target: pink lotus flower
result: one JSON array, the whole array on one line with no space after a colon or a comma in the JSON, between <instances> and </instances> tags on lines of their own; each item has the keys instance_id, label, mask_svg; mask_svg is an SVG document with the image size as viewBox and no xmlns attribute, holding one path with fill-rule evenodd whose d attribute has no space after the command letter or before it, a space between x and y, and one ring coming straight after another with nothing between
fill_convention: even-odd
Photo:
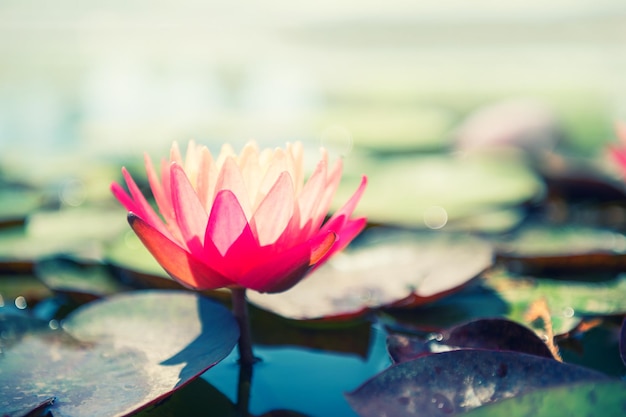
<instances>
[{"instance_id":1,"label":"pink lotus flower","mask_svg":"<svg viewBox=\"0 0 626 417\"><path fill-rule=\"evenodd\" d=\"M254 142L247 144L238 156L230 146L225 145L215 161L207 148L190 141L184 163L176 143L172 146L169 163L164 159L161 165L161 177L157 174L149 157L145 156L145 164L150 185L161 216L154 211L126 169L121 169L129 192L115 182L111 187L113 194L129 212L128 219L133 230L160 264L175 280L188 287L199 290L225 287L251 289L261 292L279 292L287 290L298 282L313 268L323 263L329 256L345 247L365 226L366 218L350 218L366 186L366 176L347 203L324 223L325 218L341 177L342 165L340 160L330 169L325 151L313 174L304 182L302 144L287 145L286 149L260 151Z\"/></svg>"}]
</instances>

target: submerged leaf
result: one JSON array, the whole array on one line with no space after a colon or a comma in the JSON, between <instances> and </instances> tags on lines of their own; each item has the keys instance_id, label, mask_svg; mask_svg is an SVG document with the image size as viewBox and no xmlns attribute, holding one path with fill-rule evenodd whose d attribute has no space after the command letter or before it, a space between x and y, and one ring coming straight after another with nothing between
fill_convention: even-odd
<instances>
[{"instance_id":1,"label":"submerged leaf","mask_svg":"<svg viewBox=\"0 0 626 417\"><path fill-rule=\"evenodd\" d=\"M409 416L453 416L481 406L536 390L577 381L601 381L609 379L606 375L580 367L569 365L550 359L514 352L479 350L455 350L426 356L410 361L394 365L371 379L353 392L347 395L348 403L363 417L389 415L396 417Z\"/></svg>"},{"instance_id":2,"label":"submerged leaf","mask_svg":"<svg viewBox=\"0 0 626 417\"><path fill-rule=\"evenodd\" d=\"M12 344L3 350L0 369L0 411L11 416L51 396L58 400L49 408L55 416L72 417L122 416L153 403L166 396L227 356L238 339L238 327L232 314L223 306L190 292L147 291L124 294L88 304L72 312L64 322L64 329L42 330L42 326L31 327L32 331L8 333L16 335ZM13 326L11 318L6 318L1 324Z\"/></svg>"}]
</instances>

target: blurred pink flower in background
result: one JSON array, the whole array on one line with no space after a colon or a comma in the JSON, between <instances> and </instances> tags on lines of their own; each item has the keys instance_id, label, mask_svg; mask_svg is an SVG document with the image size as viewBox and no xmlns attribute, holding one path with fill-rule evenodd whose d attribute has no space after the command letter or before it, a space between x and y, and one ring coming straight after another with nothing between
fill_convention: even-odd
<instances>
[{"instance_id":1,"label":"blurred pink flower in background","mask_svg":"<svg viewBox=\"0 0 626 417\"><path fill-rule=\"evenodd\" d=\"M312 269L346 246L366 225L366 218L350 218L366 186L366 176L352 197L327 221L323 223L342 175L342 163L339 159L333 167L329 166L327 153L322 149L322 157L312 175L305 182L303 168L303 151L301 143L289 144L284 148L259 150L255 143L248 143L238 156L230 145L224 145L215 160L207 147L190 142L184 161L176 143L171 147L170 162L163 159L159 177L148 155L144 159L149 181L160 215L154 211L126 169L122 169L128 192L120 184L112 183L112 193L128 211L129 223L143 243L169 275L187 287L200 290L224 287L251 289L261 292L279 292L287 290L298 282Z\"/></svg>"},{"instance_id":2,"label":"blurred pink flower in background","mask_svg":"<svg viewBox=\"0 0 626 417\"><path fill-rule=\"evenodd\" d=\"M616 130L618 138L620 141L620 145L615 145L609 146L609 151L611 155L618 163L621 169L623 177L626 178L626 123L616 123Z\"/></svg>"}]
</instances>

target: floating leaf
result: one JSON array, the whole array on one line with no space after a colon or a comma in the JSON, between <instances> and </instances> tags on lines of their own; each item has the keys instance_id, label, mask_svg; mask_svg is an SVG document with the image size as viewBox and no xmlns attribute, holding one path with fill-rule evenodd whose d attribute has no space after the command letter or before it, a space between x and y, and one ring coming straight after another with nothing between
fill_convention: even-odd
<instances>
[{"instance_id":1,"label":"floating leaf","mask_svg":"<svg viewBox=\"0 0 626 417\"><path fill-rule=\"evenodd\" d=\"M114 294L125 289L118 281L114 280L109 271L102 265L97 264L85 265L66 259L60 259L56 258L39 262L36 266L36 273L40 280L46 284L53 291L67 295L80 304L105 296Z\"/></svg>"},{"instance_id":2,"label":"floating leaf","mask_svg":"<svg viewBox=\"0 0 626 417\"><path fill-rule=\"evenodd\" d=\"M5 414L14 415L50 397L57 399L50 409L53 414L65 417L82 416L122 416L153 403L163 398L227 356L238 339L238 327L234 318L226 308L191 292L159 291L145 291L120 295L88 304L74 311L64 320L64 329L32 331L12 331L14 342L2 352L0 372L0 409ZM9 316L0 324L14 328L13 321ZM40 329L48 323L42 323Z\"/></svg>"},{"instance_id":3,"label":"floating leaf","mask_svg":"<svg viewBox=\"0 0 626 417\"><path fill-rule=\"evenodd\" d=\"M370 308L389 306L411 307L433 301L459 289L490 266L492 262L492 252L490 246L483 241L466 235L453 235L435 232L419 234L369 231L360 243L353 248L336 255L297 286L284 293L274 294L262 294L251 292L248 297L253 304L283 316L298 319L347 316L356 315Z\"/></svg>"},{"instance_id":4,"label":"floating leaf","mask_svg":"<svg viewBox=\"0 0 626 417\"><path fill-rule=\"evenodd\" d=\"M536 356L513 352L480 350L455 350L426 356L410 361L394 365L371 379L353 392L347 395L348 402L362 417L388 415L397 417L408 416L446 416L456 415L486 404L523 394L528 392L575 381L601 381L609 379L606 375L583 368Z\"/></svg>"},{"instance_id":5,"label":"floating leaf","mask_svg":"<svg viewBox=\"0 0 626 417\"><path fill-rule=\"evenodd\" d=\"M62 254L75 255L84 259L99 260L103 257L104 245L107 241L113 240L128 227L123 217L113 211L107 209L83 208L73 208L56 211L39 212L29 217L26 227L3 232L0 236L0 263L9 263L19 261L31 264L40 258Z\"/></svg>"},{"instance_id":6,"label":"floating leaf","mask_svg":"<svg viewBox=\"0 0 626 417\"><path fill-rule=\"evenodd\" d=\"M506 302L491 288L481 285L471 285L459 291L439 300L413 309L388 309L379 315L386 325L399 331L418 332L440 332L449 327L461 324L469 320L490 317L507 317L509 308Z\"/></svg>"},{"instance_id":7,"label":"floating leaf","mask_svg":"<svg viewBox=\"0 0 626 417\"><path fill-rule=\"evenodd\" d=\"M510 309L506 316L516 321L530 325L534 328L531 323L527 323L524 317L530 305L536 300L544 297L550 309L553 328L556 335L565 333L573 329L584 315L603 315L620 314L626 312L626 299L623 295L626 291L626 277L621 277L611 281L599 282L572 282L560 280L542 279L527 277L514 277L501 270L486 275L486 285L494 289L508 304Z\"/></svg>"},{"instance_id":8,"label":"floating leaf","mask_svg":"<svg viewBox=\"0 0 626 417\"><path fill-rule=\"evenodd\" d=\"M388 348L390 355L395 363L408 361L425 354L465 348L476 349L499 350L513 351L535 355L553 359L551 352L543 341L531 329L509 320L495 318L493 319L480 319L453 327L427 340L399 335L391 335L388 339Z\"/></svg>"},{"instance_id":9,"label":"floating leaf","mask_svg":"<svg viewBox=\"0 0 626 417\"><path fill-rule=\"evenodd\" d=\"M171 279L146 248L132 230L127 230L122 236L114 241L107 249L106 258L107 262L113 266L127 281L141 285L154 288L166 288L171 289L182 288L177 282Z\"/></svg>"},{"instance_id":10,"label":"floating leaf","mask_svg":"<svg viewBox=\"0 0 626 417\"><path fill-rule=\"evenodd\" d=\"M455 224L492 211L498 212L507 207L515 207L542 194L544 186L539 179L523 161L514 157L489 157L482 155L468 155L464 157L455 156L401 157L385 159L359 160L347 160L346 167L348 174L354 172L354 178L343 182L337 194L348 195L355 188L359 174L366 173L369 179L367 191L356 209L356 215L365 214L370 222L424 228L453 228ZM337 201L344 201L338 195Z\"/></svg>"},{"instance_id":11,"label":"floating leaf","mask_svg":"<svg viewBox=\"0 0 626 417\"><path fill-rule=\"evenodd\" d=\"M10 303L14 304L17 297L22 297L26 305L33 305L46 298L51 296L52 292L34 276L29 274L24 274L18 275L13 274L9 275L0 275L0 307Z\"/></svg>"},{"instance_id":12,"label":"floating leaf","mask_svg":"<svg viewBox=\"0 0 626 417\"><path fill-rule=\"evenodd\" d=\"M41 205L43 201L43 197L41 193L33 190L8 188L0 188L0 227L4 227L23 223L29 214L30 214Z\"/></svg>"},{"instance_id":13,"label":"floating leaf","mask_svg":"<svg viewBox=\"0 0 626 417\"><path fill-rule=\"evenodd\" d=\"M518 233L495 245L498 259L504 262L510 270L517 273L536 274L558 272L571 272L579 274L584 271L611 271L622 270L626 265L626 236L610 230L576 226L559 226L538 225L530 227L525 227Z\"/></svg>"},{"instance_id":14,"label":"floating leaf","mask_svg":"<svg viewBox=\"0 0 626 417\"><path fill-rule=\"evenodd\" d=\"M149 407L134 415L134 417L172 417L200 415L204 412L208 412L212 415L223 417L236 417L236 406L222 393L202 378L196 378L180 389L175 392L164 402L153 407Z\"/></svg>"},{"instance_id":15,"label":"floating leaf","mask_svg":"<svg viewBox=\"0 0 626 417\"><path fill-rule=\"evenodd\" d=\"M589 416L617 417L623 416L626 409L626 398L624 394L626 390L626 384L620 381L609 381L604 382L592 381L549 388L533 392L513 398L507 399L475 409L463 415L469 417L498 417L502 416L515 417L554 417Z\"/></svg>"},{"instance_id":16,"label":"floating leaf","mask_svg":"<svg viewBox=\"0 0 626 417\"><path fill-rule=\"evenodd\" d=\"M101 161L92 154L85 154L83 146L62 150L62 152L35 152L14 150L0 153L0 164L9 181L30 186L39 190L46 190L64 206L76 206L89 202L96 202L111 201L109 186L112 178L119 174L119 164L112 164L107 161Z\"/></svg>"}]
</instances>

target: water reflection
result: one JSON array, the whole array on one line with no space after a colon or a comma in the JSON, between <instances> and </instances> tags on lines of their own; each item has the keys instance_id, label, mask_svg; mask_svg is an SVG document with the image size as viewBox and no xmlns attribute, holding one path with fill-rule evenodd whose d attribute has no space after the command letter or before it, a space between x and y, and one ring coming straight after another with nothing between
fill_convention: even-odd
<instances>
[{"instance_id":1,"label":"water reflection","mask_svg":"<svg viewBox=\"0 0 626 417\"><path fill-rule=\"evenodd\" d=\"M390 362L386 352L386 333L375 326L370 343L369 355L365 360L355 355L335 353L292 347L273 347L255 346L255 355L261 358L261 362L254 365L249 406L250 413L256 415L278 409L287 409L314 416L331 415L355 416L342 394L353 390L368 379L389 366ZM227 358L204 374L202 378L211 383L234 403L237 399L237 392L239 373L238 354L235 349Z\"/></svg>"}]
</instances>

